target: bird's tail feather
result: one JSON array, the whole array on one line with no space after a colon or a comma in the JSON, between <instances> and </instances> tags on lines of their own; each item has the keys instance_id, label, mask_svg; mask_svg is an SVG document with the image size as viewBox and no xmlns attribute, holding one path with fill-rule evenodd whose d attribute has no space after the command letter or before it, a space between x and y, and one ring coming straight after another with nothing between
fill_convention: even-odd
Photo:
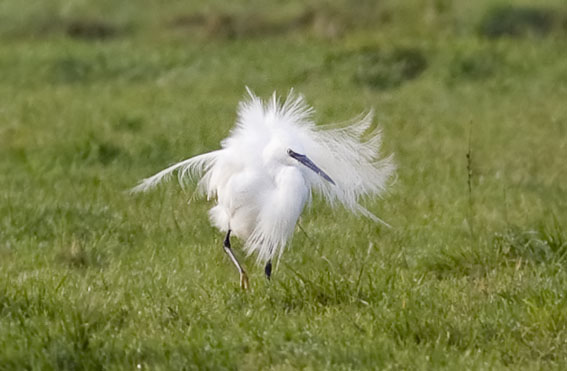
<instances>
[{"instance_id":1,"label":"bird's tail feather","mask_svg":"<svg viewBox=\"0 0 567 371\"><path fill-rule=\"evenodd\" d=\"M178 171L178 178L180 183L183 184L186 179L193 179L201 176L205 168L211 165L216 157L218 151L213 151L190 158L177 163L159 172L152 176L142 180L138 185L131 189L131 193L145 192L155 187L162 181L170 178L173 172Z\"/></svg>"}]
</instances>

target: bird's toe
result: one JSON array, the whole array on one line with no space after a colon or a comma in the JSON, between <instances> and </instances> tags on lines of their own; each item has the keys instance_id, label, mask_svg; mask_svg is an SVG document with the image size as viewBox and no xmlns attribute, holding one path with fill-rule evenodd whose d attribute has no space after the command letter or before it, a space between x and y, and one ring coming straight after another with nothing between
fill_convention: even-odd
<instances>
[{"instance_id":1,"label":"bird's toe","mask_svg":"<svg viewBox=\"0 0 567 371\"><path fill-rule=\"evenodd\" d=\"M244 272L242 272L240 276L240 285L243 290L245 290L249 289L249 281L246 273Z\"/></svg>"}]
</instances>

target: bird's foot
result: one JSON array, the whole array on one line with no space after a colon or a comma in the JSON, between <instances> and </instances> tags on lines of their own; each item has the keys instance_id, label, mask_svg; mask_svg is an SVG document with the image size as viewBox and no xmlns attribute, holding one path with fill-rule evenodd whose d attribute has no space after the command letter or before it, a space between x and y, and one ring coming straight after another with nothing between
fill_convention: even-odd
<instances>
[{"instance_id":1,"label":"bird's foot","mask_svg":"<svg viewBox=\"0 0 567 371\"><path fill-rule=\"evenodd\" d=\"M272 268L271 260L269 260L266 265L265 268L265 274L268 280L270 280L271 276Z\"/></svg>"},{"instance_id":2,"label":"bird's foot","mask_svg":"<svg viewBox=\"0 0 567 371\"><path fill-rule=\"evenodd\" d=\"M245 272L242 272L240 275L240 285L243 290L245 290L249 289L249 283L247 275Z\"/></svg>"}]
</instances>

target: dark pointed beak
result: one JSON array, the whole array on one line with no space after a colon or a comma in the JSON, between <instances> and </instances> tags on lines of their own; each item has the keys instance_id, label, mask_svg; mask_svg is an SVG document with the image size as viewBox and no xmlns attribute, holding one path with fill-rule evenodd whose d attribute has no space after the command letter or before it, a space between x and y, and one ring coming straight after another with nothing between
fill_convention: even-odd
<instances>
[{"instance_id":1,"label":"dark pointed beak","mask_svg":"<svg viewBox=\"0 0 567 371\"><path fill-rule=\"evenodd\" d=\"M335 186L335 182L322 170L309 159L306 155L300 154L297 153L290 149L287 150L288 155L296 160L305 166L310 169L323 178Z\"/></svg>"}]
</instances>

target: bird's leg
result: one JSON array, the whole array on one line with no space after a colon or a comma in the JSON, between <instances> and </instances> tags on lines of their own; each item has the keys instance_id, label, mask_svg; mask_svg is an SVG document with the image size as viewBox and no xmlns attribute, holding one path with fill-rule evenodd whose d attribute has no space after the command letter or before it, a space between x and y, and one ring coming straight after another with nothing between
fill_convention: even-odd
<instances>
[{"instance_id":1,"label":"bird's leg","mask_svg":"<svg viewBox=\"0 0 567 371\"><path fill-rule=\"evenodd\" d=\"M249 288L249 284L247 275L242 267L238 261L231 248L230 241L230 236L231 230L229 229L225 239L224 242L224 249L225 251L237 268L240 274L240 284L242 289L247 289Z\"/></svg>"},{"instance_id":2,"label":"bird's leg","mask_svg":"<svg viewBox=\"0 0 567 371\"><path fill-rule=\"evenodd\" d=\"M268 280L270 280L272 270L272 266L271 259L269 259L265 267L265 273Z\"/></svg>"}]
</instances>

